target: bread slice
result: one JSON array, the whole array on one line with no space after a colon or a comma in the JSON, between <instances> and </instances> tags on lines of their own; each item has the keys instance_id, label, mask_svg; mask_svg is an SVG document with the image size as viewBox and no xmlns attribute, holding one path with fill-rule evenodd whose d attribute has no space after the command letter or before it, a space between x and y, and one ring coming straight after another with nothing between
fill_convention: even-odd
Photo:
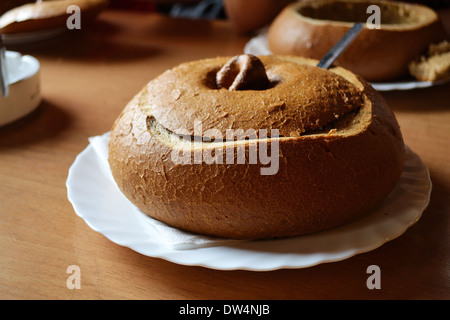
<instances>
[{"instance_id":1,"label":"bread slice","mask_svg":"<svg viewBox=\"0 0 450 320\"><path fill-rule=\"evenodd\" d=\"M437 44L431 44L428 51L426 55L423 55L409 64L409 68L410 74L420 81L437 81L446 79L450 78L450 42L444 41Z\"/></svg>"},{"instance_id":2,"label":"bread slice","mask_svg":"<svg viewBox=\"0 0 450 320\"><path fill-rule=\"evenodd\" d=\"M268 43L271 53L279 55L296 55L309 58L320 59L333 47L356 22L366 23L371 16L366 10L375 5L380 9L380 23L379 28L370 28L366 25L356 38L338 58L336 64L353 72L372 82L382 82L395 80L408 75L408 63L427 49L430 43L441 41L445 39L445 31L436 12L426 6L395 1L371 0L304 0L295 2L284 9L271 24L268 31Z\"/></svg>"}]
</instances>

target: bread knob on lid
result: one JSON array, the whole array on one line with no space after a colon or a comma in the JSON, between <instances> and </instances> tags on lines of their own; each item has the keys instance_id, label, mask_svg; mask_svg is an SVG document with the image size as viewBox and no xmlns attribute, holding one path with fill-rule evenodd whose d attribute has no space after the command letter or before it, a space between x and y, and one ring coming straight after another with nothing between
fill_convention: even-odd
<instances>
[{"instance_id":1,"label":"bread knob on lid","mask_svg":"<svg viewBox=\"0 0 450 320\"><path fill-rule=\"evenodd\" d=\"M339 67L326 70L316 67L318 61L295 57L277 56L241 56L237 57L220 57L184 63L165 72L151 81L128 104L112 127L109 148L109 162L113 176L123 194L145 214L180 229L213 236L240 239L254 239L296 236L325 230L336 227L367 214L389 194L396 184L402 171L404 159L404 145L399 127L394 115L381 96L366 82L347 70ZM278 135L257 136L250 138L247 134L253 130L279 131ZM230 131L245 133L229 139L227 135ZM261 174L269 166L275 169L271 174ZM183 161L178 161L177 155L183 156Z\"/></svg>"},{"instance_id":2,"label":"bread knob on lid","mask_svg":"<svg viewBox=\"0 0 450 320\"><path fill-rule=\"evenodd\" d=\"M268 88L270 82L267 76L265 68L263 64L256 56L248 54L236 56L229 60L219 71L216 76L217 88L225 88L231 91L236 90L254 89L255 90Z\"/></svg>"}]
</instances>

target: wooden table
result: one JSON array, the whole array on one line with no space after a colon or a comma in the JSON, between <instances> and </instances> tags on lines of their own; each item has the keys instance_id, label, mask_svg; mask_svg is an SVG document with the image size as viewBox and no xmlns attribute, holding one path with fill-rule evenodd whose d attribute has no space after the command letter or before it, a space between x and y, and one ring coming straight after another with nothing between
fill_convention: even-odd
<instances>
[{"instance_id":1,"label":"wooden table","mask_svg":"<svg viewBox=\"0 0 450 320\"><path fill-rule=\"evenodd\" d=\"M431 172L433 187L430 205L420 220L403 235L375 250L340 262L323 264L311 268L265 272L223 271L179 265L159 259L145 256L115 244L91 229L75 213L67 198L66 181L68 170L75 158L88 144L87 138L109 131L114 120L125 105L148 81L163 71L184 61L220 55L240 54L249 37L236 35L226 22L215 22L174 20L160 15L131 12L105 11L91 28L68 32L60 37L30 45L8 48L35 56L41 62L43 103L38 110L26 118L0 129L0 298L5 299L444 299L450 298L449 264L450 164L450 84L412 91L383 93L398 117L406 142L422 159ZM366 284L369 265L378 265L381 271L381 289L369 290ZM69 289L67 268L71 265L79 266L81 273L81 289Z\"/></svg>"}]
</instances>

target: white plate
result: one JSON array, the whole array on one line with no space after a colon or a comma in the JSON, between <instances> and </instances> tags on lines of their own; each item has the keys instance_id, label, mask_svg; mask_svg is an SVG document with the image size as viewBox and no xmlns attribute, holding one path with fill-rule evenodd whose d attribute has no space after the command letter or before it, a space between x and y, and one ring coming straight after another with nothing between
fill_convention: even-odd
<instances>
[{"instance_id":1,"label":"white plate","mask_svg":"<svg viewBox=\"0 0 450 320\"><path fill-rule=\"evenodd\" d=\"M393 82L379 83L370 83L374 88L379 91L407 90L431 87L449 82L450 78L445 80L435 81L418 81L414 80ZM244 49L244 53L248 54L259 55L270 55L271 52L268 47L267 39L267 35L266 31L262 31L261 33L253 38L245 45Z\"/></svg>"},{"instance_id":2,"label":"white plate","mask_svg":"<svg viewBox=\"0 0 450 320\"><path fill-rule=\"evenodd\" d=\"M408 149L404 171L396 188L380 207L368 216L353 223L328 231L306 236L275 240L235 242L231 244L192 249L177 250L163 242L162 238L151 224L149 218L138 210L125 198L111 178L109 169L90 144L84 151L79 154L70 169L67 181L68 197L78 215L94 230L102 234L115 243L132 249L144 255L164 259L178 264L200 266L222 270L238 270L266 271L287 268L306 268L322 263L344 260L358 254L373 250L404 233L408 228L418 221L428 204L431 190L431 183L428 171L418 156Z\"/></svg>"}]
</instances>

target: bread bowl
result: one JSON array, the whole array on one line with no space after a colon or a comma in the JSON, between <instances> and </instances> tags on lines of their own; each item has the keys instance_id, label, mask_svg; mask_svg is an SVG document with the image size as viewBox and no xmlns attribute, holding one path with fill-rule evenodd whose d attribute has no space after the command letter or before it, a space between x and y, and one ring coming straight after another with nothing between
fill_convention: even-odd
<instances>
[{"instance_id":1,"label":"bread bowl","mask_svg":"<svg viewBox=\"0 0 450 320\"><path fill-rule=\"evenodd\" d=\"M282 55L297 55L317 59L322 58L339 40L351 27L354 22L366 22L375 11L366 12L370 5L378 5L381 19L380 29L370 28L366 25L359 35L339 58L336 64L346 68L372 82L379 82L395 80L408 75L408 64L418 55L426 51L430 43L442 41L445 37L445 32L436 12L426 6L401 2L388 1L344 0L322 0L312 1L306 0L287 6L277 17L270 26L268 32L268 46L272 53Z\"/></svg>"},{"instance_id":2,"label":"bread bowl","mask_svg":"<svg viewBox=\"0 0 450 320\"><path fill-rule=\"evenodd\" d=\"M113 125L110 136L108 161L115 181L124 195L144 213L173 227L200 234L235 239L260 239L296 236L326 230L346 223L367 214L389 194L396 184L402 171L404 159L404 143L396 118L383 99L367 82L345 69L338 67L328 70L316 68L317 61L298 57L278 56L264 56L254 57L246 55L238 57L218 57L184 63L165 72L149 82L128 104ZM254 87L218 85L234 82L220 81L224 72L226 77L245 79L243 83L252 83ZM265 69L268 81L252 81L260 77L260 65ZM227 134L239 131L256 132L256 136L246 134L233 136ZM270 162L262 156L270 154Z\"/></svg>"},{"instance_id":3,"label":"bread bowl","mask_svg":"<svg viewBox=\"0 0 450 320\"><path fill-rule=\"evenodd\" d=\"M68 10L70 6L76 6L80 9L81 17L80 23L84 25L88 23L97 16L99 12L105 8L109 2L108 0L44 0L40 2L29 3L12 8L3 14L0 18L0 33L5 34L13 34L35 32L45 30L60 28L67 28L67 19L75 12Z\"/></svg>"}]
</instances>

